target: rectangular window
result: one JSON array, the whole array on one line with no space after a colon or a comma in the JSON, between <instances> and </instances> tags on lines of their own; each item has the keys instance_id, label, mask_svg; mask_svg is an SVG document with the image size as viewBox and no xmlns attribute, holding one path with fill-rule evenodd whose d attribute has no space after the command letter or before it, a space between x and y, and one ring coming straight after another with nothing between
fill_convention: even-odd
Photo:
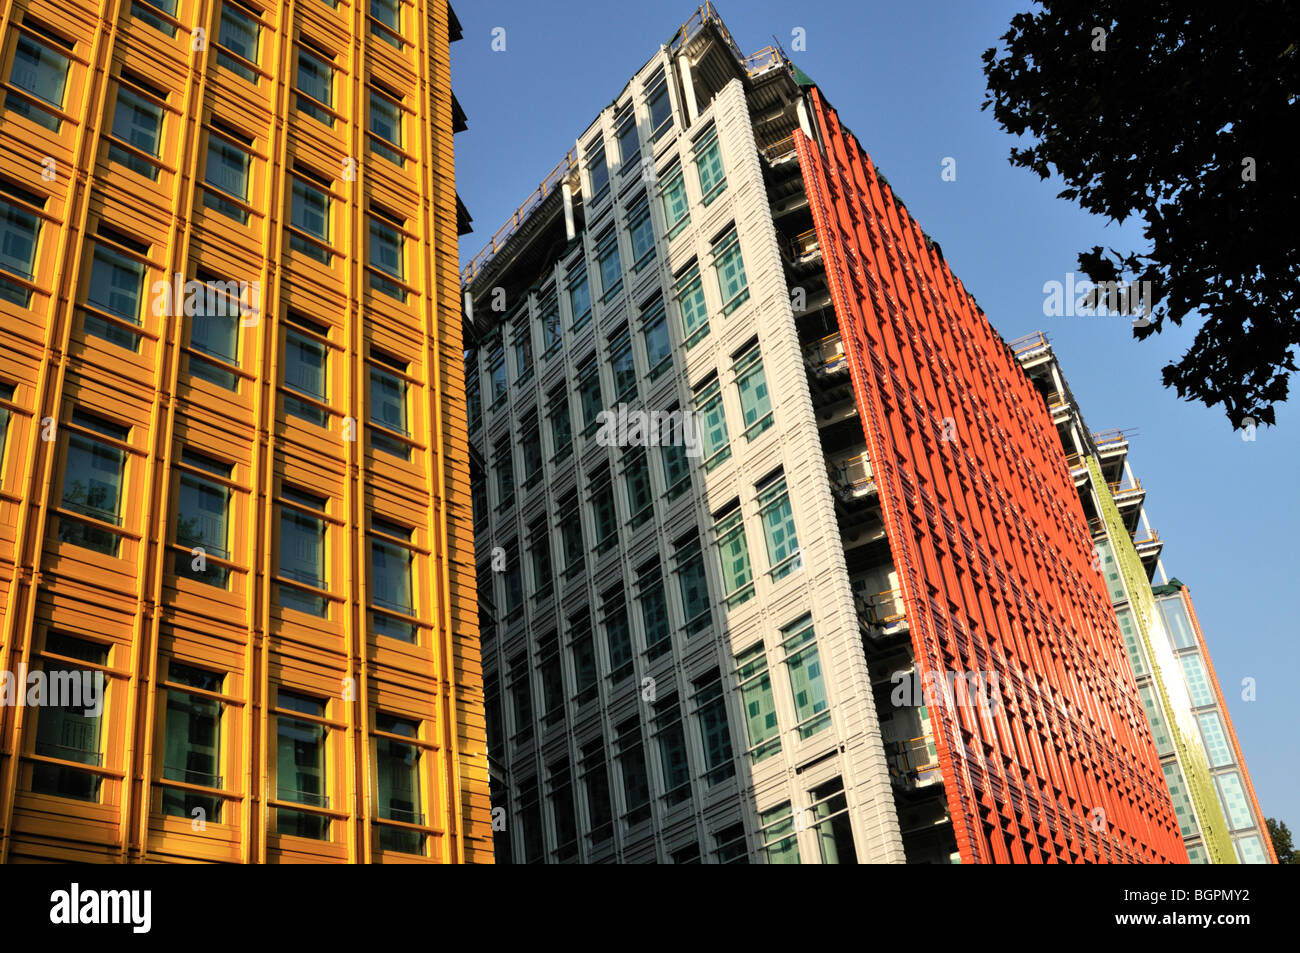
<instances>
[{"instance_id":1,"label":"rectangular window","mask_svg":"<svg viewBox=\"0 0 1300 953\"><path fill-rule=\"evenodd\" d=\"M170 37L176 37L176 26L171 22L175 17L177 4L175 0L132 0L131 7L131 13L133 17L146 23ZM168 20L158 14L165 13Z\"/></svg>"},{"instance_id":2,"label":"rectangular window","mask_svg":"<svg viewBox=\"0 0 1300 953\"><path fill-rule=\"evenodd\" d=\"M762 521L771 575L774 581L783 578L802 567L795 525L784 476L779 475L766 481L757 488L760 517Z\"/></svg>"},{"instance_id":3,"label":"rectangular window","mask_svg":"<svg viewBox=\"0 0 1300 953\"><path fill-rule=\"evenodd\" d=\"M30 209L6 200L11 198L37 209L44 209L44 198L0 180L0 224L0 273L14 276L25 282L33 282L35 262L42 220ZM0 298L23 307L29 306L32 292L26 285L0 277Z\"/></svg>"},{"instance_id":4,"label":"rectangular window","mask_svg":"<svg viewBox=\"0 0 1300 953\"><path fill-rule=\"evenodd\" d=\"M724 316L731 313L748 299L749 295L746 275L737 232L733 225L727 232L712 243L713 262L718 281L720 296L723 303L722 312Z\"/></svg>"},{"instance_id":5,"label":"rectangular window","mask_svg":"<svg viewBox=\"0 0 1300 953\"><path fill-rule=\"evenodd\" d=\"M596 240L596 256L601 280L602 302L608 302L622 287L622 273L617 234L617 230L612 225L606 233Z\"/></svg>"},{"instance_id":6,"label":"rectangular window","mask_svg":"<svg viewBox=\"0 0 1300 953\"><path fill-rule=\"evenodd\" d=\"M239 365L239 334L242 292L240 282L213 280L201 273L195 278L204 285L201 303L191 318L190 345L192 352L189 362L190 375L237 393L239 377L235 372Z\"/></svg>"},{"instance_id":7,"label":"rectangular window","mask_svg":"<svg viewBox=\"0 0 1300 953\"><path fill-rule=\"evenodd\" d=\"M598 141L589 147L590 157L587 165L588 177L591 184L591 204L596 205L609 190L609 173L603 141Z\"/></svg>"},{"instance_id":8,"label":"rectangular window","mask_svg":"<svg viewBox=\"0 0 1300 953\"><path fill-rule=\"evenodd\" d=\"M618 523L611 477L606 466L591 478L590 497L595 517L596 533L595 554L600 556L613 549L618 544Z\"/></svg>"},{"instance_id":9,"label":"rectangular window","mask_svg":"<svg viewBox=\"0 0 1300 953\"><path fill-rule=\"evenodd\" d=\"M568 391L566 385L561 385L548 394L548 413L551 431L551 439L554 450L553 461L557 461L569 455L573 448Z\"/></svg>"},{"instance_id":10,"label":"rectangular window","mask_svg":"<svg viewBox=\"0 0 1300 953\"><path fill-rule=\"evenodd\" d=\"M10 89L5 97L5 109L30 120L53 132L59 132L62 123L58 113L62 111L71 61L64 53L56 50L50 45L25 33L18 33L9 79ZM73 45L41 30L42 34L71 50ZM32 27L30 20L25 26Z\"/></svg>"},{"instance_id":11,"label":"rectangular window","mask_svg":"<svg viewBox=\"0 0 1300 953\"><path fill-rule=\"evenodd\" d=\"M636 379L636 371L630 334L625 324L611 336L609 361L613 375L615 391L615 404L635 402L637 396Z\"/></svg>"},{"instance_id":12,"label":"rectangular window","mask_svg":"<svg viewBox=\"0 0 1300 953\"><path fill-rule=\"evenodd\" d=\"M590 822L590 838L593 845L600 844L610 840L613 834L612 813L607 769L602 740L596 739L582 747L582 770Z\"/></svg>"},{"instance_id":13,"label":"rectangular window","mask_svg":"<svg viewBox=\"0 0 1300 953\"><path fill-rule=\"evenodd\" d=\"M491 399L490 410L494 411L507 400L509 388L505 354L501 334L496 334L488 345L488 366L491 391Z\"/></svg>"},{"instance_id":14,"label":"rectangular window","mask_svg":"<svg viewBox=\"0 0 1300 953\"><path fill-rule=\"evenodd\" d=\"M810 792L813 800L811 811L813 816L812 825L815 830L823 864L856 864L857 860L852 831L852 826L842 779L838 777L815 788Z\"/></svg>"},{"instance_id":15,"label":"rectangular window","mask_svg":"<svg viewBox=\"0 0 1300 953\"><path fill-rule=\"evenodd\" d=\"M144 264L104 244L96 243L92 261L89 285L86 296L86 305L96 313L88 312L85 316L85 333L133 351L139 350L139 334L121 325L140 326L144 300L146 269Z\"/></svg>"},{"instance_id":16,"label":"rectangular window","mask_svg":"<svg viewBox=\"0 0 1300 953\"><path fill-rule=\"evenodd\" d=\"M522 564L519 558L519 549L517 541L512 540L504 546L506 569L504 573L506 622L514 621L522 615L524 603Z\"/></svg>"},{"instance_id":17,"label":"rectangular window","mask_svg":"<svg viewBox=\"0 0 1300 953\"><path fill-rule=\"evenodd\" d=\"M796 832L790 803L788 801L770 810L761 813L759 818L761 839L767 864L799 864L800 860Z\"/></svg>"},{"instance_id":18,"label":"rectangular window","mask_svg":"<svg viewBox=\"0 0 1300 953\"><path fill-rule=\"evenodd\" d=\"M544 859L544 840L537 778L533 777L521 781L519 787L519 811L524 863L529 864L541 863Z\"/></svg>"},{"instance_id":19,"label":"rectangular window","mask_svg":"<svg viewBox=\"0 0 1300 953\"><path fill-rule=\"evenodd\" d=\"M548 727L562 723L565 719L565 702L562 663L558 635L553 632L539 640L538 655L538 669L542 687L544 712L542 716L543 726Z\"/></svg>"},{"instance_id":20,"label":"rectangular window","mask_svg":"<svg viewBox=\"0 0 1300 953\"><path fill-rule=\"evenodd\" d=\"M578 835L571 770L567 760L548 766L547 771L549 778L550 795L557 845L554 854L555 859L560 862L571 860L578 856Z\"/></svg>"},{"instance_id":21,"label":"rectangular window","mask_svg":"<svg viewBox=\"0 0 1300 953\"><path fill-rule=\"evenodd\" d=\"M284 369L284 387L293 393L285 396L284 403L286 412L321 427L328 425L327 349L323 341L290 327L286 332L286 347ZM328 328L313 323L303 328L324 339L328 334Z\"/></svg>"},{"instance_id":22,"label":"rectangular window","mask_svg":"<svg viewBox=\"0 0 1300 953\"><path fill-rule=\"evenodd\" d=\"M152 181L159 180L160 168L156 161L159 156L163 113L162 106L119 82L109 145L109 159Z\"/></svg>"},{"instance_id":23,"label":"rectangular window","mask_svg":"<svg viewBox=\"0 0 1300 953\"><path fill-rule=\"evenodd\" d=\"M702 203L707 206L725 190L726 182L716 126L712 125L697 139L692 149L697 171Z\"/></svg>"},{"instance_id":24,"label":"rectangular window","mask_svg":"<svg viewBox=\"0 0 1300 953\"><path fill-rule=\"evenodd\" d=\"M221 766L221 727L224 704L211 695L221 693L224 675L182 664L173 660L169 662L162 779L215 790L223 789ZM221 823L224 799L218 795L162 785L162 814L184 818L200 817L206 822Z\"/></svg>"},{"instance_id":25,"label":"rectangular window","mask_svg":"<svg viewBox=\"0 0 1300 953\"><path fill-rule=\"evenodd\" d=\"M588 436L595 431L599 421L599 415L604 406L602 394L599 367L594 356L576 371L578 394L582 413L583 435Z\"/></svg>"},{"instance_id":26,"label":"rectangular window","mask_svg":"<svg viewBox=\"0 0 1300 953\"><path fill-rule=\"evenodd\" d=\"M698 534L694 533L676 542L674 556L681 598L686 619L685 631L688 636L692 636L707 628L711 622L710 599L704 562Z\"/></svg>"},{"instance_id":27,"label":"rectangular window","mask_svg":"<svg viewBox=\"0 0 1300 953\"><path fill-rule=\"evenodd\" d=\"M511 439L508 435L498 441L494 446L493 459L492 464L496 474L497 498L497 510L501 511L513 505L514 501L514 484L513 451Z\"/></svg>"},{"instance_id":28,"label":"rectangular window","mask_svg":"<svg viewBox=\"0 0 1300 953\"><path fill-rule=\"evenodd\" d=\"M597 698L598 690L598 679L596 655L589 613L586 608L569 617L570 644L573 657L576 686L575 702L579 706Z\"/></svg>"},{"instance_id":29,"label":"rectangular window","mask_svg":"<svg viewBox=\"0 0 1300 953\"><path fill-rule=\"evenodd\" d=\"M84 686L84 673L89 672L98 682L99 706L43 705L35 708L36 727L35 754L58 759L62 764L39 762L33 766L31 790L36 793L93 802L99 802L102 777L75 765L102 767L104 763L104 728L107 703L107 668L109 660L109 646L52 632L47 634L44 654L81 660L90 664L83 668L49 656L41 665L47 677L72 675Z\"/></svg>"},{"instance_id":30,"label":"rectangular window","mask_svg":"<svg viewBox=\"0 0 1300 953\"><path fill-rule=\"evenodd\" d=\"M638 161L640 154L640 143L635 112L630 102L624 104L615 120L616 134L619 149L620 171L624 173Z\"/></svg>"},{"instance_id":31,"label":"rectangular window","mask_svg":"<svg viewBox=\"0 0 1300 953\"><path fill-rule=\"evenodd\" d=\"M651 661L671 650L671 627L667 599L663 583L662 571L658 559L654 559L637 569L636 583L646 644L646 657Z\"/></svg>"},{"instance_id":32,"label":"rectangular window","mask_svg":"<svg viewBox=\"0 0 1300 953\"><path fill-rule=\"evenodd\" d=\"M747 440L752 440L769 428L773 421L770 397L766 382L759 346L755 344L737 359L734 366L745 428L743 435Z\"/></svg>"},{"instance_id":33,"label":"rectangular window","mask_svg":"<svg viewBox=\"0 0 1300 953\"><path fill-rule=\"evenodd\" d=\"M781 743L771 680L764 643L760 642L736 656L737 674L746 720L749 745L748 753L755 764L780 751Z\"/></svg>"},{"instance_id":34,"label":"rectangular window","mask_svg":"<svg viewBox=\"0 0 1300 953\"><path fill-rule=\"evenodd\" d=\"M715 846L715 855L719 864L747 864L749 860L743 823L737 823L721 830L714 835Z\"/></svg>"},{"instance_id":35,"label":"rectangular window","mask_svg":"<svg viewBox=\"0 0 1300 953\"><path fill-rule=\"evenodd\" d=\"M709 334L707 306L698 264L693 262L675 281L675 295L681 316L683 341L688 350Z\"/></svg>"},{"instance_id":36,"label":"rectangular window","mask_svg":"<svg viewBox=\"0 0 1300 953\"><path fill-rule=\"evenodd\" d=\"M585 266L580 265L578 270L568 276L570 305L572 317L571 330L576 332L590 320L592 312L589 283Z\"/></svg>"},{"instance_id":37,"label":"rectangular window","mask_svg":"<svg viewBox=\"0 0 1300 953\"><path fill-rule=\"evenodd\" d=\"M602 597L603 619L606 634L610 660L610 680L612 684L617 684L633 674L631 633L627 612L626 601L623 589L621 585L606 592Z\"/></svg>"},{"instance_id":38,"label":"rectangular window","mask_svg":"<svg viewBox=\"0 0 1300 953\"><path fill-rule=\"evenodd\" d=\"M690 223L689 201L685 185L685 180L680 162L674 161L660 177L661 184L659 190L667 231L667 237L670 241Z\"/></svg>"},{"instance_id":39,"label":"rectangular window","mask_svg":"<svg viewBox=\"0 0 1300 953\"><path fill-rule=\"evenodd\" d=\"M276 719L277 741L277 770L276 801L308 808L329 809L326 784L326 746L329 728L325 723L326 706L324 701L279 689L278 693ZM330 819L324 813L279 806L276 811L276 826L278 833L320 840L330 840Z\"/></svg>"},{"instance_id":40,"label":"rectangular window","mask_svg":"<svg viewBox=\"0 0 1300 953\"><path fill-rule=\"evenodd\" d=\"M260 24L251 11L236 5L229 0L223 1L217 44L218 48L217 62L255 85L260 81L256 69L259 59Z\"/></svg>"},{"instance_id":41,"label":"rectangular window","mask_svg":"<svg viewBox=\"0 0 1300 953\"><path fill-rule=\"evenodd\" d=\"M8 428L11 416L11 410L2 402L12 402L15 394L15 386L0 380L0 487L2 487L5 467L5 451L8 433Z\"/></svg>"},{"instance_id":42,"label":"rectangular window","mask_svg":"<svg viewBox=\"0 0 1300 953\"><path fill-rule=\"evenodd\" d=\"M735 776L735 766L720 670L715 669L692 683L695 695L695 703L705 758L705 780L709 787Z\"/></svg>"},{"instance_id":43,"label":"rectangular window","mask_svg":"<svg viewBox=\"0 0 1300 953\"><path fill-rule=\"evenodd\" d=\"M644 748L639 723L634 716L620 724L617 728L615 751L620 770L623 798L626 809L624 817L629 827L647 820L651 817L649 779L646 766Z\"/></svg>"},{"instance_id":44,"label":"rectangular window","mask_svg":"<svg viewBox=\"0 0 1300 953\"><path fill-rule=\"evenodd\" d=\"M755 590L742 512L737 500L725 513L715 519L714 528L721 568L727 608L734 608L742 604L754 595Z\"/></svg>"},{"instance_id":45,"label":"rectangular window","mask_svg":"<svg viewBox=\"0 0 1300 953\"><path fill-rule=\"evenodd\" d=\"M425 855L426 834L422 831L398 825L424 826L425 820L422 809L420 748L414 743L419 737L419 723L376 712L375 731L378 801L378 816L381 821L397 822L376 824L380 850L416 855Z\"/></svg>"},{"instance_id":46,"label":"rectangular window","mask_svg":"<svg viewBox=\"0 0 1300 953\"><path fill-rule=\"evenodd\" d=\"M373 32L383 40L400 51L403 47L403 42L401 36L401 0L370 0L369 7L370 17L377 21L378 29Z\"/></svg>"},{"instance_id":47,"label":"rectangular window","mask_svg":"<svg viewBox=\"0 0 1300 953\"><path fill-rule=\"evenodd\" d=\"M1197 716L1198 723L1211 769L1234 763L1234 757L1223 727L1222 721L1216 712L1210 711Z\"/></svg>"},{"instance_id":48,"label":"rectangular window","mask_svg":"<svg viewBox=\"0 0 1300 953\"><path fill-rule=\"evenodd\" d=\"M561 322L558 299L552 287L543 297L539 306L539 311L543 337L543 358L555 353L562 348L563 343Z\"/></svg>"},{"instance_id":49,"label":"rectangular window","mask_svg":"<svg viewBox=\"0 0 1300 953\"><path fill-rule=\"evenodd\" d=\"M543 462L539 422L536 410L532 411L521 423L520 445L523 459L523 488L527 489L537 484L543 477Z\"/></svg>"},{"instance_id":50,"label":"rectangular window","mask_svg":"<svg viewBox=\"0 0 1300 953\"><path fill-rule=\"evenodd\" d=\"M403 145L403 113L398 101L372 88L370 95L370 110L369 125L371 149L399 167L404 167L405 159L400 151Z\"/></svg>"},{"instance_id":51,"label":"rectangular window","mask_svg":"<svg viewBox=\"0 0 1300 953\"><path fill-rule=\"evenodd\" d=\"M231 465L185 448L181 453L177 505L176 544L186 551L175 553L174 570L178 575L223 589L228 588L231 556L230 548L230 509L233 493L228 481L232 479L234 469Z\"/></svg>"},{"instance_id":52,"label":"rectangular window","mask_svg":"<svg viewBox=\"0 0 1300 953\"><path fill-rule=\"evenodd\" d=\"M406 291L398 282L405 282L405 235L400 231L401 223L388 217L371 214L369 225L370 245L369 249L370 283L372 288L403 303L406 301Z\"/></svg>"},{"instance_id":53,"label":"rectangular window","mask_svg":"<svg viewBox=\"0 0 1300 953\"><path fill-rule=\"evenodd\" d=\"M576 489L559 501L558 508L564 566L564 576L566 580L573 579L583 571L585 563L585 548L581 523L581 516Z\"/></svg>"},{"instance_id":54,"label":"rectangular window","mask_svg":"<svg viewBox=\"0 0 1300 953\"><path fill-rule=\"evenodd\" d=\"M472 433L482 426L482 417L483 413L481 379L477 357L477 351L472 351L466 361L465 371L468 430Z\"/></svg>"},{"instance_id":55,"label":"rectangular window","mask_svg":"<svg viewBox=\"0 0 1300 953\"><path fill-rule=\"evenodd\" d=\"M664 801L668 808L691 799L690 773L684 732L677 694L672 694L654 705L653 732L657 737L665 788Z\"/></svg>"},{"instance_id":56,"label":"rectangular window","mask_svg":"<svg viewBox=\"0 0 1300 953\"><path fill-rule=\"evenodd\" d=\"M629 230L633 253L633 273L639 273L653 258L655 250L655 243L652 220L648 202L643 195L635 203L628 214L629 220Z\"/></svg>"},{"instance_id":57,"label":"rectangular window","mask_svg":"<svg viewBox=\"0 0 1300 953\"><path fill-rule=\"evenodd\" d=\"M799 734L804 740L830 726L831 718L811 616L807 615L781 629L782 642L793 698Z\"/></svg>"},{"instance_id":58,"label":"rectangular window","mask_svg":"<svg viewBox=\"0 0 1300 953\"><path fill-rule=\"evenodd\" d=\"M528 667L528 659L526 651L511 660L508 666L514 731L512 738L517 744L533 737L534 729L530 674Z\"/></svg>"},{"instance_id":59,"label":"rectangular window","mask_svg":"<svg viewBox=\"0 0 1300 953\"><path fill-rule=\"evenodd\" d=\"M717 376L713 374L704 384L697 389L694 398L694 408L702 429L703 467L707 471L729 458L731 454L729 443L725 410L721 389Z\"/></svg>"},{"instance_id":60,"label":"rectangular window","mask_svg":"<svg viewBox=\"0 0 1300 953\"><path fill-rule=\"evenodd\" d=\"M646 103L650 117L651 139L655 143L672 128L672 112L667 81L663 72L659 71L647 84Z\"/></svg>"},{"instance_id":61,"label":"rectangular window","mask_svg":"<svg viewBox=\"0 0 1300 953\"><path fill-rule=\"evenodd\" d=\"M204 205L245 225L251 216L248 207L251 157L248 152L232 143L209 133L208 152L205 173Z\"/></svg>"},{"instance_id":62,"label":"rectangular window","mask_svg":"<svg viewBox=\"0 0 1300 953\"><path fill-rule=\"evenodd\" d=\"M1201 657L1194 653L1179 657L1188 688L1192 706L1197 707L1211 705L1215 703L1214 695L1209 683L1208 675Z\"/></svg>"},{"instance_id":63,"label":"rectangular window","mask_svg":"<svg viewBox=\"0 0 1300 953\"><path fill-rule=\"evenodd\" d=\"M372 448L408 461L411 457L409 417L408 382L401 374L406 373L408 367L406 363L372 349L370 369L370 441Z\"/></svg>"},{"instance_id":64,"label":"rectangular window","mask_svg":"<svg viewBox=\"0 0 1300 953\"><path fill-rule=\"evenodd\" d=\"M331 200L329 192L323 180L309 181L300 175L292 176L292 210L289 243L291 248L327 265L332 261L330 218Z\"/></svg>"},{"instance_id":65,"label":"rectangular window","mask_svg":"<svg viewBox=\"0 0 1300 953\"><path fill-rule=\"evenodd\" d=\"M334 124L333 107L333 67L325 58L305 48L300 48L298 53L297 76L297 109L332 128Z\"/></svg>"},{"instance_id":66,"label":"rectangular window","mask_svg":"<svg viewBox=\"0 0 1300 953\"><path fill-rule=\"evenodd\" d=\"M546 518L544 515L529 526L529 549L531 558L533 590L535 598L541 599L553 591L554 578L549 535Z\"/></svg>"},{"instance_id":67,"label":"rectangular window","mask_svg":"<svg viewBox=\"0 0 1300 953\"><path fill-rule=\"evenodd\" d=\"M629 514L629 526L634 530L649 521L653 514L653 498L648 461L645 448L637 447L626 452L624 459L624 480Z\"/></svg>"},{"instance_id":68,"label":"rectangular window","mask_svg":"<svg viewBox=\"0 0 1300 953\"><path fill-rule=\"evenodd\" d=\"M283 607L324 618L328 617L328 601L324 594L327 588L325 565L326 527L325 514L328 504L327 500L285 485L281 490L280 549L279 575L289 582L279 583L279 603Z\"/></svg>"},{"instance_id":69,"label":"rectangular window","mask_svg":"<svg viewBox=\"0 0 1300 953\"><path fill-rule=\"evenodd\" d=\"M673 442L660 447L661 462L667 489L664 495L669 502L679 496L690 487L690 469L686 449L682 444ZM672 408L669 412L676 412L677 408Z\"/></svg>"},{"instance_id":70,"label":"rectangular window","mask_svg":"<svg viewBox=\"0 0 1300 953\"><path fill-rule=\"evenodd\" d=\"M413 582L414 553L411 547L413 532L411 528L372 515L371 526L372 613L372 623L375 633L410 643L417 642L418 628L415 617Z\"/></svg>"},{"instance_id":71,"label":"rectangular window","mask_svg":"<svg viewBox=\"0 0 1300 953\"><path fill-rule=\"evenodd\" d=\"M521 317L520 321L514 332L513 343L516 377L516 383L522 384L531 378L533 370L532 328L526 310Z\"/></svg>"},{"instance_id":72,"label":"rectangular window","mask_svg":"<svg viewBox=\"0 0 1300 953\"><path fill-rule=\"evenodd\" d=\"M62 509L86 519L63 516L58 521L58 540L115 557L119 555L121 537L106 527L121 527L124 484L127 453L123 445L129 438L129 429L74 409L68 432L64 482L61 504ZM112 443L98 438L108 437Z\"/></svg>"}]
</instances>

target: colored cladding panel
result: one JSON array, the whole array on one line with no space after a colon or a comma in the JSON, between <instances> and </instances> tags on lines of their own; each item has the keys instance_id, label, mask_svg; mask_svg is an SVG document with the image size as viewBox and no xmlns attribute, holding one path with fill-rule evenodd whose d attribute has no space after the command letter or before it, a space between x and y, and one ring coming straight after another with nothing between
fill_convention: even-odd
<instances>
[{"instance_id":1,"label":"colored cladding panel","mask_svg":"<svg viewBox=\"0 0 1300 953\"><path fill-rule=\"evenodd\" d=\"M1085 459L1100 507L1100 511L1127 594L1132 619L1149 664L1158 702L1196 814L1198 825L1212 863L1234 863L1236 857L1220 803L1214 792L1214 786L1197 722L1191 711L1191 702L1180 664L1173 653L1173 640L1130 536L1103 476L1096 456L1088 455Z\"/></svg>"},{"instance_id":2,"label":"colored cladding panel","mask_svg":"<svg viewBox=\"0 0 1300 953\"><path fill-rule=\"evenodd\" d=\"M903 590L919 672L926 678L949 672L995 672L1000 688L998 709L945 705L933 712L936 743L956 839L962 862L1186 862L1187 854L1103 582L1093 567L1093 549L1055 430L1037 394L1010 352L815 88L809 92L825 151L799 131L795 141L880 496L890 546Z\"/></svg>"}]
</instances>

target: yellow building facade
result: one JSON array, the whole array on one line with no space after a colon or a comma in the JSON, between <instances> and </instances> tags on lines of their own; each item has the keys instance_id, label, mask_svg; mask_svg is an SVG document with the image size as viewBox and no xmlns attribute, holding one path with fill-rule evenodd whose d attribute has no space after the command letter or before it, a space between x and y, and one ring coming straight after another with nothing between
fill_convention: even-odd
<instances>
[{"instance_id":1,"label":"yellow building facade","mask_svg":"<svg viewBox=\"0 0 1300 953\"><path fill-rule=\"evenodd\" d=\"M491 841L465 413L457 239L464 215L454 189L452 133L463 121L451 92L448 49L460 28L444 0L5 0L0 7L0 770L0 861L491 862Z\"/></svg>"}]
</instances>

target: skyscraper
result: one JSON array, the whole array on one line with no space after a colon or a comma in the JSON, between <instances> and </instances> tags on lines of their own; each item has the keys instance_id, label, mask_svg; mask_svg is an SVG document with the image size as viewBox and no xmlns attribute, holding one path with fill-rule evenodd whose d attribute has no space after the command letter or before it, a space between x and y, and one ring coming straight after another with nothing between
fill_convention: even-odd
<instances>
[{"instance_id":1,"label":"skyscraper","mask_svg":"<svg viewBox=\"0 0 1300 953\"><path fill-rule=\"evenodd\" d=\"M496 835L499 861L910 862L1186 861L1177 821L1069 471L1045 407L1016 360L809 77L773 47L745 57L707 3L632 78L513 217L463 271L476 336L466 361L493 804L510 820Z\"/></svg>"},{"instance_id":2,"label":"skyscraper","mask_svg":"<svg viewBox=\"0 0 1300 953\"><path fill-rule=\"evenodd\" d=\"M0 231L0 665L9 691L0 710L0 860L469 861L491 859L474 588L456 246L468 222L454 190L452 134L464 121L450 88L448 50L460 27L445 1L403 0L133 0L127 3L29 0L0 11Z\"/></svg>"},{"instance_id":3,"label":"skyscraper","mask_svg":"<svg viewBox=\"0 0 1300 953\"><path fill-rule=\"evenodd\" d=\"M1276 863L1276 857L1188 589L1178 579L1165 579L1160 536L1150 527L1144 504L1147 496L1128 459L1129 439L1123 431L1090 432L1047 336L1038 331L1011 343L1018 360L1041 392L1063 446L1097 552L1097 564L1103 573L1169 788L1191 863Z\"/></svg>"}]
</instances>

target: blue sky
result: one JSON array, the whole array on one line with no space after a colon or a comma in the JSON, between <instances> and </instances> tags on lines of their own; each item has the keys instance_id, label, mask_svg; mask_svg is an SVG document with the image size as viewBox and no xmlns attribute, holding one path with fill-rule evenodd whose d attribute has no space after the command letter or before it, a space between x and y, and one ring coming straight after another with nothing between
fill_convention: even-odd
<instances>
[{"instance_id":1,"label":"blue sky","mask_svg":"<svg viewBox=\"0 0 1300 953\"><path fill-rule=\"evenodd\" d=\"M1132 428L1130 462L1147 491L1147 516L1164 541L1164 570L1189 585L1264 813L1282 819L1300 834L1300 792L1296 790L1300 664L1294 596L1300 521L1296 474L1300 467L1300 414L1295 403L1280 407L1275 428L1261 428L1250 443L1233 431L1220 410L1180 401L1160 385L1160 368L1190 345L1193 325L1135 343L1126 318L1043 316L1043 285L1076 269L1078 252L1097 244L1124 250L1143 247L1138 222L1117 226L1054 197L1063 184L1008 165L1012 140L980 106L985 88L980 56L1030 2L911 0L905 3L724 1L717 8L742 51L751 52L778 40L822 90L1007 340L1038 329L1048 332L1091 429ZM462 238L462 261L477 253L634 73L696 8L691 2L648 0L619 4L462 1L454 4L466 37L452 47L452 80L470 127L455 138L458 190L474 218L476 232ZM1256 679L1256 701L1241 700L1244 678ZM944 158L956 159L956 181L940 178ZM505 52L492 51L493 29L505 28ZM794 29L803 28L807 50L791 52Z\"/></svg>"}]
</instances>

